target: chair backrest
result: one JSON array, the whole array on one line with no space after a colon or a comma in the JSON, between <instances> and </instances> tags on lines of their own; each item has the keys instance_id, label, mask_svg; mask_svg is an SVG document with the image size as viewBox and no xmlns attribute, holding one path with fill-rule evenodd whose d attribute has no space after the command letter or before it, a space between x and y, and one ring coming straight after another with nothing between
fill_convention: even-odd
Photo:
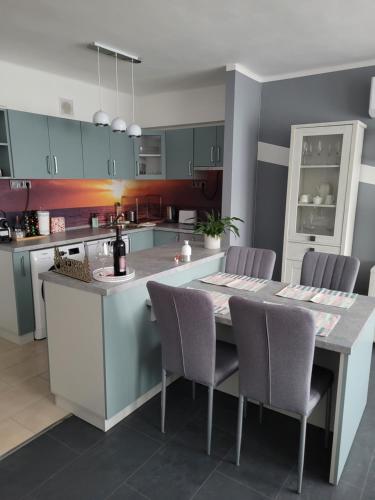
<instances>
[{"instance_id":1,"label":"chair backrest","mask_svg":"<svg viewBox=\"0 0 375 500\"><path fill-rule=\"evenodd\" d=\"M305 285L346 292L352 292L355 284L359 269L360 261L355 257L310 251L305 254L303 260L300 284Z\"/></svg>"},{"instance_id":2,"label":"chair backrest","mask_svg":"<svg viewBox=\"0 0 375 500\"><path fill-rule=\"evenodd\" d=\"M314 320L312 314L306 309L281 305L264 303L233 296L229 302L234 334L237 346L239 361L239 371L240 393L249 398L274 407L306 416L309 400L315 341Z\"/></svg>"},{"instance_id":3,"label":"chair backrest","mask_svg":"<svg viewBox=\"0 0 375 500\"><path fill-rule=\"evenodd\" d=\"M161 338L162 354L162 365L164 369L187 378L206 385L213 385L214 381L216 352L216 334L213 302L208 294L202 291L173 287L155 282L149 281L147 285Z\"/></svg>"},{"instance_id":4,"label":"chair backrest","mask_svg":"<svg viewBox=\"0 0 375 500\"><path fill-rule=\"evenodd\" d=\"M272 250L247 247L231 246L228 250L226 258L225 272L232 274L243 275L256 278L268 279L272 279L276 256L276 253Z\"/></svg>"}]
</instances>

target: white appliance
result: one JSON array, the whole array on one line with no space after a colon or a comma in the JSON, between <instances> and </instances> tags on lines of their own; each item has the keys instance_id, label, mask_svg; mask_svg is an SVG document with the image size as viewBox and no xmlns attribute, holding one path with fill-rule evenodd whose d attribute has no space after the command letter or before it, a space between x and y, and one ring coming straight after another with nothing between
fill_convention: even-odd
<instances>
[{"instance_id":1,"label":"white appliance","mask_svg":"<svg viewBox=\"0 0 375 500\"><path fill-rule=\"evenodd\" d=\"M34 306L35 326L34 338L38 340L46 338L47 334L46 329L46 322L44 296L43 281L38 278L39 274L53 269L54 265L54 248L47 248L47 249L32 251L30 252L31 270L33 293ZM61 255L67 257L78 260L83 260L86 252L90 261L96 258L98 243L107 242L113 243L114 238L105 238L105 239L89 241L85 243L80 243L60 246L59 248ZM129 238L126 234L122 236L126 246L126 252L129 253Z\"/></svg>"},{"instance_id":2,"label":"white appliance","mask_svg":"<svg viewBox=\"0 0 375 500\"><path fill-rule=\"evenodd\" d=\"M370 271L370 277L368 295L374 297L375 297L375 266L373 266Z\"/></svg>"},{"instance_id":3,"label":"white appliance","mask_svg":"<svg viewBox=\"0 0 375 500\"><path fill-rule=\"evenodd\" d=\"M197 220L197 210L179 210L179 215L178 222L181 224L196 224Z\"/></svg>"}]
</instances>

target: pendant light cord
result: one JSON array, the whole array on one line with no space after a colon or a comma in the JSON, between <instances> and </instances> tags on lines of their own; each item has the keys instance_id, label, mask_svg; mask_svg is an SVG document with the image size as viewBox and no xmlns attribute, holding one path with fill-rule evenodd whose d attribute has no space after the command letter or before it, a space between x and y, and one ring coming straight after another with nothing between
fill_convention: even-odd
<instances>
[{"instance_id":1,"label":"pendant light cord","mask_svg":"<svg viewBox=\"0 0 375 500\"><path fill-rule=\"evenodd\" d=\"M119 97L118 80L118 62L117 51L115 54L115 63L116 81L116 99L117 111L117 115L119 115Z\"/></svg>"},{"instance_id":2,"label":"pendant light cord","mask_svg":"<svg viewBox=\"0 0 375 500\"><path fill-rule=\"evenodd\" d=\"M134 64L134 60L132 59L131 63L132 85L132 105L133 119L133 123L135 123L135 106L134 89L134 73L133 68Z\"/></svg>"},{"instance_id":3,"label":"pendant light cord","mask_svg":"<svg viewBox=\"0 0 375 500\"><path fill-rule=\"evenodd\" d=\"M98 78L99 96L100 107L101 111L103 107L102 104L102 94L101 81L100 62L100 50L98 46L97 49L97 60Z\"/></svg>"}]
</instances>

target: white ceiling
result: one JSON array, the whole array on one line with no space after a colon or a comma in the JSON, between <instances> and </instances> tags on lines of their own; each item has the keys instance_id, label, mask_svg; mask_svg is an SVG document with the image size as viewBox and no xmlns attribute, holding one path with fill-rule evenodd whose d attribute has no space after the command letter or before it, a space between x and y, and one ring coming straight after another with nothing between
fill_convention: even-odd
<instances>
[{"instance_id":1,"label":"white ceiling","mask_svg":"<svg viewBox=\"0 0 375 500\"><path fill-rule=\"evenodd\" d=\"M219 84L224 82L224 66L228 63L239 63L262 79L274 79L286 74L321 71L343 65L360 65L375 61L374 30L375 0L129 0L0 0L0 59L95 83L96 79L96 53L85 48L88 43L96 40L140 56L144 62L135 67L137 95ZM113 87L114 59L103 55L104 85ZM124 92L129 90L130 64L121 63L120 84Z\"/></svg>"}]
</instances>

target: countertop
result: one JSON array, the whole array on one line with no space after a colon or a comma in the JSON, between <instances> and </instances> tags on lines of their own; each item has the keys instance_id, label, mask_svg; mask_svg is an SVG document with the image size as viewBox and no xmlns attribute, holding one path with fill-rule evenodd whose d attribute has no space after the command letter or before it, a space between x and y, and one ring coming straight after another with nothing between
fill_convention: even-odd
<instances>
[{"instance_id":1,"label":"countertop","mask_svg":"<svg viewBox=\"0 0 375 500\"><path fill-rule=\"evenodd\" d=\"M64 232L52 234L39 239L25 239L21 241L14 240L6 243L0 242L0 251L17 252L39 250L52 247L59 245L66 245L103 238L115 236L115 229L103 227L95 229L90 227L81 229L70 229ZM162 223L151 227L144 227L129 229L123 229L123 234L130 234L138 232L156 230L189 233L193 233L194 229L190 225L174 223Z\"/></svg>"},{"instance_id":2,"label":"countertop","mask_svg":"<svg viewBox=\"0 0 375 500\"><path fill-rule=\"evenodd\" d=\"M181 249L181 244L170 244L157 247L132 253L127 256L127 262L129 266L135 270L135 278L127 282L121 283L106 283L95 281L88 283L64 276L52 271L39 274L40 279L67 287L79 289L101 295L106 296L125 291L148 281L162 276L166 276L193 268L197 263L207 262L224 257L226 250L209 250L204 248L202 243L198 242L191 242L192 254L191 262L175 264L174 257Z\"/></svg>"}]
</instances>

